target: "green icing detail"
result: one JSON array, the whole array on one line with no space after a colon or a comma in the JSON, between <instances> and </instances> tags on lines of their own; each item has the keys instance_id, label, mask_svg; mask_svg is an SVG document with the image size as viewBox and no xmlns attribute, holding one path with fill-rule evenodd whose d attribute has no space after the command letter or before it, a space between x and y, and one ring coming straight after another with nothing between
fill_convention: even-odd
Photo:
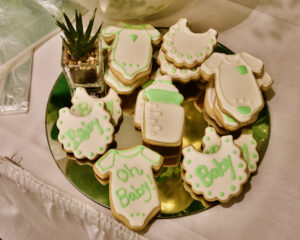
<instances>
[{"instance_id":1,"label":"green icing detail","mask_svg":"<svg viewBox=\"0 0 300 240\"><path fill-rule=\"evenodd\" d=\"M103 117L104 120L108 118L107 117L109 116L105 115Z\"/></svg>"},{"instance_id":2,"label":"green icing detail","mask_svg":"<svg viewBox=\"0 0 300 240\"><path fill-rule=\"evenodd\" d=\"M238 176L238 180L242 180L242 177L240 176Z\"/></svg>"},{"instance_id":3,"label":"green icing detail","mask_svg":"<svg viewBox=\"0 0 300 240\"><path fill-rule=\"evenodd\" d=\"M136 216L139 216L139 212L138 213L137 211Z\"/></svg>"},{"instance_id":4,"label":"green icing detail","mask_svg":"<svg viewBox=\"0 0 300 240\"><path fill-rule=\"evenodd\" d=\"M187 160L187 163L188 165L191 164L191 160Z\"/></svg>"},{"instance_id":5,"label":"green icing detail","mask_svg":"<svg viewBox=\"0 0 300 240\"><path fill-rule=\"evenodd\" d=\"M62 140L66 137L64 135L61 135L60 139Z\"/></svg>"},{"instance_id":6,"label":"green icing detail","mask_svg":"<svg viewBox=\"0 0 300 240\"><path fill-rule=\"evenodd\" d=\"M123 65L126 66L126 64L127 63L123 62Z\"/></svg>"},{"instance_id":7,"label":"green icing detail","mask_svg":"<svg viewBox=\"0 0 300 240\"><path fill-rule=\"evenodd\" d=\"M251 108L248 106L238 106L237 109L238 112L243 115L247 115L251 113Z\"/></svg>"},{"instance_id":8,"label":"green icing detail","mask_svg":"<svg viewBox=\"0 0 300 240\"><path fill-rule=\"evenodd\" d=\"M61 120L60 119L59 124L62 124L64 122Z\"/></svg>"},{"instance_id":9,"label":"green icing detail","mask_svg":"<svg viewBox=\"0 0 300 240\"><path fill-rule=\"evenodd\" d=\"M132 64L129 64L129 67L132 67Z\"/></svg>"},{"instance_id":10,"label":"green icing detail","mask_svg":"<svg viewBox=\"0 0 300 240\"><path fill-rule=\"evenodd\" d=\"M227 115L225 115L225 120L230 123L236 123L236 121L232 118Z\"/></svg>"},{"instance_id":11,"label":"green icing detail","mask_svg":"<svg viewBox=\"0 0 300 240\"><path fill-rule=\"evenodd\" d=\"M214 39L210 39L210 43L213 43L214 41Z\"/></svg>"},{"instance_id":12,"label":"green icing detail","mask_svg":"<svg viewBox=\"0 0 300 240\"><path fill-rule=\"evenodd\" d=\"M220 192L220 196L223 197L224 196L224 192Z\"/></svg>"},{"instance_id":13,"label":"green icing detail","mask_svg":"<svg viewBox=\"0 0 300 240\"><path fill-rule=\"evenodd\" d=\"M80 116L84 116L89 115L92 110L92 107L89 108L89 105L87 103L83 102L81 104L80 102L77 106L77 110L78 108L79 114Z\"/></svg>"},{"instance_id":14,"label":"green icing detail","mask_svg":"<svg viewBox=\"0 0 300 240\"><path fill-rule=\"evenodd\" d=\"M130 37L131 41L134 43L138 37L136 34L131 34Z\"/></svg>"},{"instance_id":15,"label":"green icing detail","mask_svg":"<svg viewBox=\"0 0 300 240\"><path fill-rule=\"evenodd\" d=\"M178 31L181 29L178 27L175 29Z\"/></svg>"},{"instance_id":16,"label":"green icing detail","mask_svg":"<svg viewBox=\"0 0 300 240\"><path fill-rule=\"evenodd\" d=\"M66 112L65 108L63 111L62 109L62 113L66 113Z\"/></svg>"},{"instance_id":17,"label":"green icing detail","mask_svg":"<svg viewBox=\"0 0 300 240\"><path fill-rule=\"evenodd\" d=\"M209 150L205 150L204 152L205 154L209 154L211 152Z\"/></svg>"},{"instance_id":18,"label":"green icing detail","mask_svg":"<svg viewBox=\"0 0 300 240\"><path fill-rule=\"evenodd\" d=\"M140 215L143 217L146 215L143 213Z\"/></svg>"},{"instance_id":19,"label":"green icing detail","mask_svg":"<svg viewBox=\"0 0 300 240\"><path fill-rule=\"evenodd\" d=\"M240 73L238 74L244 75L248 73L247 67L244 65L239 65L238 67L237 65L237 71Z\"/></svg>"},{"instance_id":20,"label":"green icing detail","mask_svg":"<svg viewBox=\"0 0 300 240\"><path fill-rule=\"evenodd\" d=\"M212 145L209 149L209 153L211 153L212 154L217 152L220 148L221 147L217 144Z\"/></svg>"},{"instance_id":21,"label":"green icing detail","mask_svg":"<svg viewBox=\"0 0 300 240\"><path fill-rule=\"evenodd\" d=\"M120 114L122 112L119 110L117 110L117 114Z\"/></svg>"},{"instance_id":22,"label":"green icing detail","mask_svg":"<svg viewBox=\"0 0 300 240\"><path fill-rule=\"evenodd\" d=\"M192 59L194 57L190 55L189 57L188 55L188 59Z\"/></svg>"},{"instance_id":23,"label":"green icing detail","mask_svg":"<svg viewBox=\"0 0 300 240\"><path fill-rule=\"evenodd\" d=\"M225 140L225 143L228 143L229 141L229 139L227 137Z\"/></svg>"},{"instance_id":24,"label":"green icing detail","mask_svg":"<svg viewBox=\"0 0 300 240\"><path fill-rule=\"evenodd\" d=\"M244 144L241 149L242 149L243 154L248 165L250 164L250 154L249 153L247 144Z\"/></svg>"},{"instance_id":25,"label":"green icing detail","mask_svg":"<svg viewBox=\"0 0 300 240\"><path fill-rule=\"evenodd\" d=\"M213 128L209 128L209 132L213 133L212 132L214 131Z\"/></svg>"},{"instance_id":26,"label":"green icing detail","mask_svg":"<svg viewBox=\"0 0 300 240\"><path fill-rule=\"evenodd\" d=\"M154 81L155 80L150 79L150 80L143 84L142 87L144 89L151 85Z\"/></svg>"},{"instance_id":27,"label":"green icing detail","mask_svg":"<svg viewBox=\"0 0 300 240\"><path fill-rule=\"evenodd\" d=\"M76 111L73 107L71 111L74 112Z\"/></svg>"},{"instance_id":28,"label":"green icing detail","mask_svg":"<svg viewBox=\"0 0 300 240\"><path fill-rule=\"evenodd\" d=\"M172 72L175 73L176 73L176 68L172 68Z\"/></svg>"},{"instance_id":29,"label":"green icing detail","mask_svg":"<svg viewBox=\"0 0 300 240\"><path fill-rule=\"evenodd\" d=\"M242 162L241 164L240 162L238 165L239 168L242 168L243 166Z\"/></svg>"},{"instance_id":30,"label":"green icing detail","mask_svg":"<svg viewBox=\"0 0 300 240\"><path fill-rule=\"evenodd\" d=\"M250 168L253 169L255 168L255 165L254 164L250 164Z\"/></svg>"},{"instance_id":31,"label":"green icing detail","mask_svg":"<svg viewBox=\"0 0 300 240\"><path fill-rule=\"evenodd\" d=\"M93 157L94 155L93 151L92 153L91 151L89 154L90 157Z\"/></svg>"},{"instance_id":32,"label":"green icing detail","mask_svg":"<svg viewBox=\"0 0 300 240\"><path fill-rule=\"evenodd\" d=\"M256 141L252 140L251 139L250 144L255 144L255 142Z\"/></svg>"},{"instance_id":33,"label":"green icing detail","mask_svg":"<svg viewBox=\"0 0 300 240\"><path fill-rule=\"evenodd\" d=\"M110 138L107 136L105 136L105 140L108 140Z\"/></svg>"},{"instance_id":34,"label":"green icing detail","mask_svg":"<svg viewBox=\"0 0 300 240\"><path fill-rule=\"evenodd\" d=\"M211 140L210 139L208 136L204 139L207 141Z\"/></svg>"},{"instance_id":35,"label":"green icing detail","mask_svg":"<svg viewBox=\"0 0 300 240\"><path fill-rule=\"evenodd\" d=\"M172 53L176 54L177 52L177 50L173 49L172 48L171 53Z\"/></svg>"},{"instance_id":36,"label":"green icing detail","mask_svg":"<svg viewBox=\"0 0 300 240\"><path fill-rule=\"evenodd\" d=\"M130 217L133 217L135 215L132 213L130 213Z\"/></svg>"},{"instance_id":37,"label":"green icing detail","mask_svg":"<svg viewBox=\"0 0 300 240\"><path fill-rule=\"evenodd\" d=\"M69 147L72 145L69 143L67 143L66 146Z\"/></svg>"},{"instance_id":38,"label":"green icing detail","mask_svg":"<svg viewBox=\"0 0 300 240\"><path fill-rule=\"evenodd\" d=\"M109 128L107 128L106 131L108 132L112 129Z\"/></svg>"},{"instance_id":39,"label":"green icing detail","mask_svg":"<svg viewBox=\"0 0 300 240\"><path fill-rule=\"evenodd\" d=\"M189 173L188 178L191 179L192 177L191 173L190 175Z\"/></svg>"},{"instance_id":40,"label":"green icing detail","mask_svg":"<svg viewBox=\"0 0 300 240\"><path fill-rule=\"evenodd\" d=\"M98 103L98 106L101 107L102 105L102 103Z\"/></svg>"},{"instance_id":41,"label":"green icing detail","mask_svg":"<svg viewBox=\"0 0 300 240\"><path fill-rule=\"evenodd\" d=\"M207 195L211 195L212 193L213 192L209 191L208 190Z\"/></svg>"},{"instance_id":42,"label":"green icing detail","mask_svg":"<svg viewBox=\"0 0 300 240\"><path fill-rule=\"evenodd\" d=\"M185 73L186 75L187 71L186 69L182 69L181 71L184 75Z\"/></svg>"},{"instance_id":43,"label":"green icing detail","mask_svg":"<svg viewBox=\"0 0 300 240\"><path fill-rule=\"evenodd\" d=\"M234 149L233 154L237 154L237 151L235 150Z\"/></svg>"},{"instance_id":44,"label":"green icing detail","mask_svg":"<svg viewBox=\"0 0 300 240\"><path fill-rule=\"evenodd\" d=\"M196 71L196 68L192 68L194 69L191 69L191 71Z\"/></svg>"},{"instance_id":45,"label":"green icing detail","mask_svg":"<svg viewBox=\"0 0 300 240\"><path fill-rule=\"evenodd\" d=\"M106 102L105 103L106 108L113 116L113 101L108 101Z\"/></svg>"},{"instance_id":46,"label":"green icing detail","mask_svg":"<svg viewBox=\"0 0 300 240\"><path fill-rule=\"evenodd\" d=\"M209 47L205 47L205 50L209 51Z\"/></svg>"},{"instance_id":47,"label":"green icing detail","mask_svg":"<svg viewBox=\"0 0 300 240\"><path fill-rule=\"evenodd\" d=\"M137 69L140 65L138 64L136 64Z\"/></svg>"},{"instance_id":48,"label":"green icing detail","mask_svg":"<svg viewBox=\"0 0 300 240\"><path fill-rule=\"evenodd\" d=\"M144 92L143 95L149 102L159 102L172 104L181 105L184 99L182 95L179 93L161 89L149 89Z\"/></svg>"},{"instance_id":49,"label":"green icing detail","mask_svg":"<svg viewBox=\"0 0 300 240\"><path fill-rule=\"evenodd\" d=\"M171 33L171 36L174 37L176 35L173 33Z\"/></svg>"},{"instance_id":50,"label":"green icing detail","mask_svg":"<svg viewBox=\"0 0 300 240\"><path fill-rule=\"evenodd\" d=\"M253 153L252 156L254 158L258 157L257 156L257 154Z\"/></svg>"},{"instance_id":51,"label":"green icing detail","mask_svg":"<svg viewBox=\"0 0 300 240\"><path fill-rule=\"evenodd\" d=\"M199 57L203 56L203 54L204 53L200 52L197 54Z\"/></svg>"},{"instance_id":52,"label":"green icing detail","mask_svg":"<svg viewBox=\"0 0 300 240\"><path fill-rule=\"evenodd\" d=\"M81 149L80 151L79 149L77 152L78 155L81 155L82 153Z\"/></svg>"},{"instance_id":53,"label":"green icing detail","mask_svg":"<svg viewBox=\"0 0 300 240\"><path fill-rule=\"evenodd\" d=\"M215 159L212 160L214 164L216 167L209 170L208 169L206 165L201 165L196 168L195 172L197 176L198 176L202 183L205 187L208 187L212 185L214 180L215 179L219 177L224 177L224 173L228 170L230 170L231 179L236 179L236 174L233 167L230 155L227 155L227 157L223 158L221 162L219 162Z\"/></svg>"},{"instance_id":54,"label":"green icing detail","mask_svg":"<svg viewBox=\"0 0 300 240\"><path fill-rule=\"evenodd\" d=\"M179 52L178 57L182 58L184 56L181 52L180 54Z\"/></svg>"},{"instance_id":55,"label":"green icing detail","mask_svg":"<svg viewBox=\"0 0 300 240\"><path fill-rule=\"evenodd\" d=\"M187 147L186 152L190 152L190 150L192 149L188 148Z\"/></svg>"},{"instance_id":56,"label":"green icing detail","mask_svg":"<svg viewBox=\"0 0 300 240\"><path fill-rule=\"evenodd\" d=\"M172 46L174 43L172 40L171 42L168 43Z\"/></svg>"},{"instance_id":57,"label":"green icing detail","mask_svg":"<svg viewBox=\"0 0 300 240\"><path fill-rule=\"evenodd\" d=\"M233 192L236 188L233 184L230 188Z\"/></svg>"},{"instance_id":58,"label":"green icing detail","mask_svg":"<svg viewBox=\"0 0 300 240\"><path fill-rule=\"evenodd\" d=\"M201 185L198 183L196 183L195 186L197 188Z\"/></svg>"},{"instance_id":59,"label":"green icing detail","mask_svg":"<svg viewBox=\"0 0 300 240\"><path fill-rule=\"evenodd\" d=\"M99 147L98 150L101 152L103 149L103 147Z\"/></svg>"}]
</instances>

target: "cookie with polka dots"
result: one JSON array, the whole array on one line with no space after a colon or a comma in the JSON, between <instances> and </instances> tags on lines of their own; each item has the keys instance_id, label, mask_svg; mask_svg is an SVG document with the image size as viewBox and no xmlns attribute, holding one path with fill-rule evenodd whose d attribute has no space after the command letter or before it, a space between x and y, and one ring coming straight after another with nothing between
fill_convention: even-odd
<instances>
[{"instance_id":1,"label":"cookie with polka dots","mask_svg":"<svg viewBox=\"0 0 300 240\"><path fill-rule=\"evenodd\" d=\"M196 67L200 65L205 59L211 55L214 49L217 45L217 33L215 29L210 29L206 32L202 33L195 33L191 31L187 25L187 19L181 17L175 25L171 26L169 30L163 37L163 42L161 48L164 52L167 60L173 63L176 67L181 68L186 68L191 69Z\"/></svg>"},{"instance_id":2,"label":"cookie with polka dots","mask_svg":"<svg viewBox=\"0 0 300 240\"><path fill-rule=\"evenodd\" d=\"M255 139L253 137L253 133L251 129L243 128L240 136L236 139L234 141L235 144L240 147L241 150L245 161L247 162L248 170L250 173L254 173L257 169L257 164L259 160L259 155L256 149L257 143ZM217 152L220 148L220 139L221 137L216 133L215 129L211 127L207 127L205 130L205 135L202 140L203 146L203 152L206 153L213 153Z\"/></svg>"},{"instance_id":3,"label":"cookie with polka dots","mask_svg":"<svg viewBox=\"0 0 300 240\"><path fill-rule=\"evenodd\" d=\"M112 121L115 127L118 123L122 116L121 100L117 93L112 89L109 89L109 90L108 94L104 97L103 98L99 98L93 97L88 94L84 88L79 87L75 89L74 95L71 100L73 104L71 108L71 112L75 115L82 116L88 115L92 110L92 106L94 103L98 103L103 102L105 105L106 110L108 110L111 115Z\"/></svg>"},{"instance_id":4,"label":"cookie with polka dots","mask_svg":"<svg viewBox=\"0 0 300 240\"><path fill-rule=\"evenodd\" d=\"M110 114L105 110L103 102L92 103L90 114L81 116L74 115L69 108L65 107L59 110L59 117L56 124L59 130L58 141L62 144L65 151L73 154L75 158L80 159L87 159L91 161L96 160L97 157L105 153L107 148L114 138L114 127L110 121Z\"/></svg>"},{"instance_id":5,"label":"cookie with polka dots","mask_svg":"<svg viewBox=\"0 0 300 240\"><path fill-rule=\"evenodd\" d=\"M248 178L248 173L247 164L241 156L241 152L238 146L234 145L232 136L229 135L221 137L220 149L216 153L208 154L196 151L191 145L183 149L184 158L182 163L182 167L185 172L184 182L191 186L192 191L197 195L202 195L208 201L217 201L225 202L229 201L232 197L240 194L242 190L243 184L247 182Z\"/></svg>"}]
</instances>

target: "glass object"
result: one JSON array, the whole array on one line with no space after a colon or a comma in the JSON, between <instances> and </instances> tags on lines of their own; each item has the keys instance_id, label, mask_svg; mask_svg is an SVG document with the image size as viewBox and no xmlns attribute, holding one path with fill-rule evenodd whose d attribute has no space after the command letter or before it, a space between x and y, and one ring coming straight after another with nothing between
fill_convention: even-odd
<instances>
[{"instance_id":1,"label":"glass object","mask_svg":"<svg viewBox=\"0 0 300 240\"><path fill-rule=\"evenodd\" d=\"M77 87L81 87L85 88L90 93L96 93L101 97L105 96L107 92L107 86L103 78L104 74L101 38L99 37L96 43L98 51L98 55L94 56L95 60L95 63L82 63L72 64L66 64L67 54L66 47L63 42L62 47L61 65L70 89L72 95L74 90Z\"/></svg>"},{"instance_id":2,"label":"glass object","mask_svg":"<svg viewBox=\"0 0 300 240\"><path fill-rule=\"evenodd\" d=\"M68 107L72 106L70 92L64 75L60 75L49 97L46 113L46 133L50 150L57 165L68 180L81 192L91 199L105 207L110 207L109 196L109 186L101 184L96 178L91 165L74 160L67 156L57 138L59 131L56 125L59 109L63 107ZM219 203L204 204L199 201L194 200L184 188L181 176L181 170L180 165L173 167L163 167L159 176L155 178L159 190L161 202L161 211L157 218L168 218L185 216L205 210ZM183 84L180 88L181 93L185 94L185 100L183 104L185 111L185 126L183 136L183 147L191 144L199 151L201 147L201 140L204 135L204 131L208 124L204 119L202 113L195 109L193 96L197 95L191 89L197 89L187 84ZM113 148L125 148L143 143L140 132L135 130L133 115L135 105L135 101L130 101L122 96L123 108L123 120L115 136L115 140L116 144ZM266 103L264 109L260 112L257 120L252 125L253 136L257 143L257 150L259 154L261 162L267 149L270 135L270 114ZM219 42L215 51L229 54L234 53ZM231 202L238 201L243 198L244 190L240 196L232 199Z\"/></svg>"},{"instance_id":3,"label":"glass object","mask_svg":"<svg viewBox=\"0 0 300 240\"><path fill-rule=\"evenodd\" d=\"M122 20L129 20L136 19L144 17L149 16L156 13L161 11L169 6L175 0L98 0L98 8L101 12L101 14L108 18Z\"/></svg>"}]
</instances>

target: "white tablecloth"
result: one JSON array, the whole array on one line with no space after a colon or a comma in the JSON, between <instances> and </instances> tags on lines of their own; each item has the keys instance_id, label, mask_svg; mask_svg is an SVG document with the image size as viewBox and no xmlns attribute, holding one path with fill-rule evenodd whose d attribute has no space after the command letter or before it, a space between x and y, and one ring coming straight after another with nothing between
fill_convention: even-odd
<instances>
[{"instance_id":1,"label":"white tablecloth","mask_svg":"<svg viewBox=\"0 0 300 240\"><path fill-rule=\"evenodd\" d=\"M265 70L274 78L274 85L267 95L271 118L271 137L267 151L257 173L245 187L242 194L229 203L219 205L203 212L185 217L170 219L156 219L143 236L133 233L113 219L110 211L91 201L71 185L57 167L48 148L45 132L45 110L50 92L61 70L60 64L61 40L58 35L52 38L36 50L34 56L30 109L27 114L0 116L0 155L18 163L20 167L1 157L0 161L0 236L3 240L12 239L140 239L144 238L157 239L298 239L300 232L300 193L299 189L300 179L299 127L300 113L300 13L300 0L280 0L276 1L256 0L245 2L241 0L202 0L200 1L179 1L168 9L144 20L156 26L169 26L175 23L179 17L187 17L193 31L205 31L211 26L220 32L217 40L236 52L245 51L263 60L265 64Z\"/></svg>"}]
</instances>

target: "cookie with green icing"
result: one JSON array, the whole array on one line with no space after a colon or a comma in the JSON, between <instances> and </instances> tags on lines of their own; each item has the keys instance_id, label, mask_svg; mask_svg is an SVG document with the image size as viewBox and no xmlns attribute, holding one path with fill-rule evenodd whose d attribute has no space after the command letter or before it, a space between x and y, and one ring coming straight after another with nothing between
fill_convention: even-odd
<instances>
[{"instance_id":1,"label":"cookie with green icing","mask_svg":"<svg viewBox=\"0 0 300 240\"><path fill-rule=\"evenodd\" d=\"M112 42L111 44L108 63L110 69L119 81L128 87L133 85L150 74L152 65L152 55L153 49L152 45L158 45L161 39L161 33L149 24L141 25L132 25L124 23L121 23L116 26L108 26L102 30L102 38L108 43Z\"/></svg>"},{"instance_id":2,"label":"cookie with green icing","mask_svg":"<svg viewBox=\"0 0 300 240\"><path fill-rule=\"evenodd\" d=\"M79 87L75 89L74 95L71 100L73 104L71 107L71 110L72 114L79 116L85 116L89 114L92 110L92 106L95 104L99 103L103 103L105 104L105 108L108 110L111 115L112 122L114 126L118 125L118 123L122 116L121 100L117 93L112 89L109 89L109 90L108 94L104 97L103 98L99 98L93 97L89 95L88 94L84 88Z\"/></svg>"},{"instance_id":3,"label":"cookie with green icing","mask_svg":"<svg viewBox=\"0 0 300 240\"><path fill-rule=\"evenodd\" d=\"M59 110L59 117L56 124L59 130L58 141L63 144L64 151L72 153L78 159L84 159L95 160L97 157L105 152L109 144L113 141L114 137L114 127L110 121L110 115L104 108L104 104L102 101L93 104L90 109L89 114L81 116L74 115L69 108L65 107Z\"/></svg>"},{"instance_id":4,"label":"cookie with green icing","mask_svg":"<svg viewBox=\"0 0 300 240\"><path fill-rule=\"evenodd\" d=\"M238 138L234 140L234 143L238 146L239 146L242 152L244 160L247 162L248 170L251 174L257 170L257 166L259 159L259 155L256 149L257 143L255 139L253 138L253 134L252 130L245 128L243 128L241 134ZM203 146L203 152L208 154L208 153L212 154L217 152L220 148L221 142L221 137L216 133L215 129L211 127L207 127L205 130L205 134L202 140Z\"/></svg>"},{"instance_id":5,"label":"cookie with green icing","mask_svg":"<svg viewBox=\"0 0 300 240\"><path fill-rule=\"evenodd\" d=\"M163 43L161 47L165 54L168 61L173 63L176 67L181 68L186 68L191 69L196 67L200 65L207 57L211 55L213 51L217 44L217 33L215 29L210 29L204 33L195 33L191 31L187 25L187 19L182 18L177 21L177 23L170 27L169 31L163 36Z\"/></svg>"},{"instance_id":6,"label":"cookie with green icing","mask_svg":"<svg viewBox=\"0 0 300 240\"><path fill-rule=\"evenodd\" d=\"M240 154L240 149L233 142L232 136L221 137L221 144L219 150L213 154L209 154L198 152L191 146L187 146L183 151L184 158L182 163L182 167L185 172L185 176L184 181L191 186L192 191L197 195L202 195L208 201L213 201L217 200L223 202L229 201L232 197L240 194L243 185L248 179L247 163L243 159Z\"/></svg>"},{"instance_id":7,"label":"cookie with green icing","mask_svg":"<svg viewBox=\"0 0 300 240\"><path fill-rule=\"evenodd\" d=\"M145 228L150 220L160 211L160 200L157 186L153 176L153 171L158 172L162 166L163 158L157 153L142 145L138 145L127 149L111 149L96 162L93 169L97 177L101 179L109 179L109 185L110 203L112 214L120 221L133 230L141 230Z\"/></svg>"}]
</instances>

